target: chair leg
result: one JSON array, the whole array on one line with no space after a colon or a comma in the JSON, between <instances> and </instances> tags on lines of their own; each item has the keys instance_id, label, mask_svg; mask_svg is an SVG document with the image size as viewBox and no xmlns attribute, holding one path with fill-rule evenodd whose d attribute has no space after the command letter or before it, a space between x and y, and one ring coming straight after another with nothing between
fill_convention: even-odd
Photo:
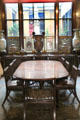
<instances>
[{"instance_id":1,"label":"chair leg","mask_svg":"<svg viewBox=\"0 0 80 120\"><path fill-rule=\"evenodd\" d=\"M24 109L23 116L23 120L26 120L26 104L24 102Z\"/></svg>"},{"instance_id":2,"label":"chair leg","mask_svg":"<svg viewBox=\"0 0 80 120\"><path fill-rule=\"evenodd\" d=\"M69 98L73 92L73 90L69 90L70 92L67 98Z\"/></svg>"},{"instance_id":3,"label":"chair leg","mask_svg":"<svg viewBox=\"0 0 80 120\"><path fill-rule=\"evenodd\" d=\"M40 86L40 89L42 89L44 82L40 81L42 82L39 82Z\"/></svg>"},{"instance_id":4,"label":"chair leg","mask_svg":"<svg viewBox=\"0 0 80 120\"><path fill-rule=\"evenodd\" d=\"M7 89L5 98L2 104L2 107L5 103L5 102L7 99L10 93L9 89L8 91Z\"/></svg>"},{"instance_id":5,"label":"chair leg","mask_svg":"<svg viewBox=\"0 0 80 120\"><path fill-rule=\"evenodd\" d=\"M53 112L53 120L56 120L56 101L54 99L54 103Z\"/></svg>"},{"instance_id":6,"label":"chair leg","mask_svg":"<svg viewBox=\"0 0 80 120\"><path fill-rule=\"evenodd\" d=\"M26 90L25 80L23 83L23 94L24 104L25 102L25 88Z\"/></svg>"},{"instance_id":7,"label":"chair leg","mask_svg":"<svg viewBox=\"0 0 80 120\"><path fill-rule=\"evenodd\" d=\"M54 105L53 109L54 107L53 112L53 120L56 120L56 108L58 104L57 102L59 102L58 99L58 92L59 92L56 88L56 81L54 80L53 93L54 91ZM56 105L56 103L57 103L57 104Z\"/></svg>"},{"instance_id":8,"label":"chair leg","mask_svg":"<svg viewBox=\"0 0 80 120\"><path fill-rule=\"evenodd\" d=\"M73 90L69 90L70 92L70 96L73 92Z\"/></svg>"},{"instance_id":9,"label":"chair leg","mask_svg":"<svg viewBox=\"0 0 80 120\"><path fill-rule=\"evenodd\" d=\"M59 92L60 91L56 90L56 107L59 107Z\"/></svg>"},{"instance_id":10,"label":"chair leg","mask_svg":"<svg viewBox=\"0 0 80 120\"><path fill-rule=\"evenodd\" d=\"M74 103L75 97L75 95L72 101L72 105Z\"/></svg>"},{"instance_id":11,"label":"chair leg","mask_svg":"<svg viewBox=\"0 0 80 120\"><path fill-rule=\"evenodd\" d=\"M78 102L80 103L80 101L77 95L76 90L75 88L73 93Z\"/></svg>"},{"instance_id":12,"label":"chair leg","mask_svg":"<svg viewBox=\"0 0 80 120\"><path fill-rule=\"evenodd\" d=\"M24 104L25 102L25 88L23 88L23 94Z\"/></svg>"}]
</instances>

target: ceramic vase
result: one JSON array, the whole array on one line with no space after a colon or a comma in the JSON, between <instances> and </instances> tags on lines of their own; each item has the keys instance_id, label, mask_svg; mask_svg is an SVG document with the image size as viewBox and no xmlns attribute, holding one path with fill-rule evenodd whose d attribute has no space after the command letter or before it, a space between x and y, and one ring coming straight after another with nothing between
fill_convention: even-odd
<instances>
[{"instance_id":1,"label":"ceramic vase","mask_svg":"<svg viewBox=\"0 0 80 120\"><path fill-rule=\"evenodd\" d=\"M6 40L5 40L3 32L5 31L1 30L0 33L0 52L5 52L6 50Z\"/></svg>"},{"instance_id":2,"label":"ceramic vase","mask_svg":"<svg viewBox=\"0 0 80 120\"><path fill-rule=\"evenodd\" d=\"M76 50L80 49L80 39L79 32L80 30L78 29L74 29L74 36L72 40L73 50Z\"/></svg>"}]
</instances>

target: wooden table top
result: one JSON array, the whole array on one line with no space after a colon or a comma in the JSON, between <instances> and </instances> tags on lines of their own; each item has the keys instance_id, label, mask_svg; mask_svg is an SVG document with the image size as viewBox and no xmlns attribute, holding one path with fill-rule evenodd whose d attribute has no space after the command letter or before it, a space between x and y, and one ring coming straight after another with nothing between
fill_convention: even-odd
<instances>
[{"instance_id":1,"label":"wooden table top","mask_svg":"<svg viewBox=\"0 0 80 120\"><path fill-rule=\"evenodd\" d=\"M42 60L33 60L35 61L30 61L22 62L16 70L14 74L14 76L21 79L30 80L52 80L56 78L61 78L66 77L70 74L68 72L61 62L57 61Z\"/></svg>"}]
</instances>

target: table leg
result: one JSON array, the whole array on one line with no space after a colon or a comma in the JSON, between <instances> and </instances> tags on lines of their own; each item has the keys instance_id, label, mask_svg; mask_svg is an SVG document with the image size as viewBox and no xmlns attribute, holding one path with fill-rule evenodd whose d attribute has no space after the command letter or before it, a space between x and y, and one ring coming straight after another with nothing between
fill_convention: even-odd
<instances>
[{"instance_id":1,"label":"table leg","mask_svg":"<svg viewBox=\"0 0 80 120\"><path fill-rule=\"evenodd\" d=\"M42 89L44 82L45 81L41 81L40 84L40 89Z\"/></svg>"},{"instance_id":2,"label":"table leg","mask_svg":"<svg viewBox=\"0 0 80 120\"><path fill-rule=\"evenodd\" d=\"M24 104L25 102L25 80L23 83L23 94Z\"/></svg>"},{"instance_id":3,"label":"table leg","mask_svg":"<svg viewBox=\"0 0 80 120\"><path fill-rule=\"evenodd\" d=\"M24 101L24 111L23 116L23 120L26 120L26 105Z\"/></svg>"},{"instance_id":4,"label":"table leg","mask_svg":"<svg viewBox=\"0 0 80 120\"><path fill-rule=\"evenodd\" d=\"M54 106L53 113L53 120L56 120L56 80L54 79L53 92L54 90L54 105L53 108Z\"/></svg>"}]
</instances>

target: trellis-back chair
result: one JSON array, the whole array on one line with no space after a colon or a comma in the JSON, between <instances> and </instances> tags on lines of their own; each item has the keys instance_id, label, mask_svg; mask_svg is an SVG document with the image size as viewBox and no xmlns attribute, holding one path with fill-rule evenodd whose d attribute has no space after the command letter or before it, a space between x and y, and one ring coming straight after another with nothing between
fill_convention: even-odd
<instances>
[{"instance_id":1,"label":"trellis-back chair","mask_svg":"<svg viewBox=\"0 0 80 120\"><path fill-rule=\"evenodd\" d=\"M78 71L77 67L73 65L72 68L72 69L69 76L62 85L61 82L58 84L56 84L56 88L58 91L61 90L68 90L72 93L73 93L78 102L80 103L80 101L77 95L76 91L76 87L77 79Z\"/></svg>"},{"instance_id":2,"label":"trellis-back chair","mask_svg":"<svg viewBox=\"0 0 80 120\"><path fill-rule=\"evenodd\" d=\"M4 70L4 74L6 89L6 95L4 100L2 104L3 106L8 97L11 91L23 90L24 85L25 84L21 82L21 84L18 84L19 79L18 81L18 79L13 77L13 74L16 69L20 63L20 59L14 59Z\"/></svg>"}]
</instances>

